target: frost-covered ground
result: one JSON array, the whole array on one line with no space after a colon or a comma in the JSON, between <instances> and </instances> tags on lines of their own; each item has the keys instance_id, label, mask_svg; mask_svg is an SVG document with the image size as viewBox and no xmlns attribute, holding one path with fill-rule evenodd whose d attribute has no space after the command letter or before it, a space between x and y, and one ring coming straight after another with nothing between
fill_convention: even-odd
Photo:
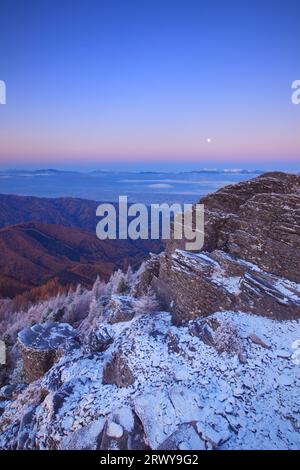
<instances>
[{"instance_id":1,"label":"frost-covered ground","mask_svg":"<svg viewBox=\"0 0 300 470\"><path fill-rule=\"evenodd\" d=\"M220 449L300 449L300 407L299 402L300 380L300 366L292 358L294 342L300 339L300 321L279 322L243 313L219 312L210 317L208 328L214 334L210 325L229 323L235 326L243 356L242 363L237 354L225 352L221 353L214 347L208 345L194 333L193 322L184 327L173 326L168 312L136 317L131 321L106 326L114 341L104 354L84 354L81 350L63 358L42 380L39 386L51 391L37 408L30 432L39 448L64 447L64 437L91 423L104 422L106 417L113 423L112 416L119 416L115 432L119 434L133 426L133 411L142 422L147 444L153 449L159 448L176 430L179 448L210 448L217 445ZM109 384L103 384L103 366L111 360L115 352L123 358L135 377L134 384L122 388ZM6 447L13 433L13 426L0 437L0 447ZM54 397L58 390L63 398L60 408L54 413ZM193 428L183 428L183 423L193 423ZM59 389L54 385L59 375L60 381ZM8 405L6 412L8 416L11 412Z\"/></svg>"}]
</instances>

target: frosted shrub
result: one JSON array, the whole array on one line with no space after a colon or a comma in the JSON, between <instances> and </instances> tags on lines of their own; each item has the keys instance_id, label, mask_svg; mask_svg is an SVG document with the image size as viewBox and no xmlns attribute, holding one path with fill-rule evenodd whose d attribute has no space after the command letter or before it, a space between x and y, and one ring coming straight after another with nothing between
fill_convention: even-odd
<instances>
[{"instance_id":1,"label":"frosted shrub","mask_svg":"<svg viewBox=\"0 0 300 470\"><path fill-rule=\"evenodd\" d=\"M119 283L116 289L116 294L120 294L120 295L128 293L129 289L129 285L126 282L124 277L122 278L121 278Z\"/></svg>"},{"instance_id":2,"label":"frosted shrub","mask_svg":"<svg viewBox=\"0 0 300 470\"><path fill-rule=\"evenodd\" d=\"M96 280L92 288L92 296L97 299L97 300L103 296L107 295L107 290L108 292L107 285L105 282L101 281L99 276L97 276Z\"/></svg>"},{"instance_id":3,"label":"frosted shrub","mask_svg":"<svg viewBox=\"0 0 300 470\"><path fill-rule=\"evenodd\" d=\"M28 323L26 315L26 312L21 311L19 312L7 312L10 314L1 320L0 325L0 338L5 340L5 341L13 344L16 339L18 331L26 327Z\"/></svg>"},{"instance_id":4,"label":"frosted shrub","mask_svg":"<svg viewBox=\"0 0 300 470\"><path fill-rule=\"evenodd\" d=\"M148 293L134 300L133 305L134 311L135 309L136 314L146 314L153 313L159 309L159 305L155 294L153 290L149 287L147 292Z\"/></svg>"},{"instance_id":5,"label":"frosted shrub","mask_svg":"<svg viewBox=\"0 0 300 470\"><path fill-rule=\"evenodd\" d=\"M95 297L93 297L90 303L89 307L89 311L87 316L81 323L78 329L81 334L84 335L88 335L91 330L103 319L103 307Z\"/></svg>"},{"instance_id":6,"label":"frosted shrub","mask_svg":"<svg viewBox=\"0 0 300 470\"><path fill-rule=\"evenodd\" d=\"M107 286L108 290L108 293L111 295L119 293L118 291L120 283L124 281L125 282L124 278L124 274L120 269L116 271L111 275L111 276Z\"/></svg>"},{"instance_id":7,"label":"frosted shrub","mask_svg":"<svg viewBox=\"0 0 300 470\"><path fill-rule=\"evenodd\" d=\"M92 291L85 290L79 285L76 290L73 294L71 302L67 302L66 311L63 317L63 321L64 321L73 325L75 323L81 321L88 315L89 311L90 303L93 297Z\"/></svg>"},{"instance_id":8,"label":"frosted shrub","mask_svg":"<svg viewBox=\"0 0 300 470\"><path fill-rule=\"evenodd\" d=\"M134 272L133 271L130 265L129 265L127 270L125 274L125 280L129 287L132 287L135 282L137 278L137 272L138 271Z\"/></svg>"},{"instance_id":9,"label":"frosted shrub","mask_svg":"<svg viewBox=\"0 0 300 470\"><path fill-rule=\"evenodd\" d=\"M237 354L242 351L241 343L240 342L238 330L234 324L228 321L224 321L217 329L214 338L215 346L218 352L236 353Z\"/></svg>"},{"instance_id":10,"label":"frosted shrub","mask_svg":"<svg viewBox=\"0 0 300 470\"><path fill-rule=\"evenodd\" d=\"M71 289L66 293L60 293L48 299L36 303L26 308L16 310L14 301L9 299L0 299L0 340L5 336L7 341L13 344L16 340L19 331L36 323L42 323L46 321L57 321L66 322L75 325L86 319L86 327L92 324L93 318L99 318L102 314L103 307L98 305L98 301L102 296L107 294L108 289L106 285L98 276L91 290L87 290L79 284L75 291ZM119 277L120 273L115 278Z\"/></svg>"},{"instance_id":11,"label":"frosted shrub","mask_svg":"<svg viewBox=\"0 0 300 470\"><path fill-rule=\"evenodd\" d=\"M8 299L1 299L0 302L0 339L4 337L3 336L6 332L9 325L11 324L12 320L12 315L14 314L11 307L11 301Z\"/></svg>"},{"instance_id":12,"label":"frosted shrub","mask_svg":"<svg viewBox=\"0 0 300 470\"><path fill-rule=\"evenodd\" d=\"M130 289L133 285L136 279L137 273L134 273L130 265L124 274L120 268L112 274L109 281L107 285L107 294L111 295L118 294L124 294L130 291Z\"/></svg>"},{"instance_id":13,"label":"frosted shrub","mask_svg":"<svg viewBox=\"0 0 300 470\"><path fill-rule=\"evenodd\" d=\"M70 294L59 294L55 297L51 298L47 301L46 300L45 304L48 305L48 309L52 311L56 311L61 309L65 307L65 306L68 302L68 299L70 299L72 295L72 293L68 293Z\"/></svg>"},{"instance_id":14,"label":"frosted shrub","mask_svg":"<svg viewBox=\"0 0 300 470\"><path fill-rule=\"evenodd\" d=\"M17 312L7 310L5 315L2 314L0 321L0 338L6 336L6 341L15 342L17 337L18 332L27 327L32 325L36 323L42 322L45 315L45 310L48 308L46 302L41 302L31 307L26 311L21 310Z\"/></svg>"}]
</instances>

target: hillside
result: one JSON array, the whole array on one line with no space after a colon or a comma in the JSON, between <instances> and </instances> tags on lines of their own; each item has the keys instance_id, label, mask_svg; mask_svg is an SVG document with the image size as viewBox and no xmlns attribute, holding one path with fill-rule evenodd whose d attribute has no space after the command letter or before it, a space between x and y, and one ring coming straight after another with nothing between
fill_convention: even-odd
<instances>
[{"instance_id":1,"label":"hillside","mask_svg":"<svg viewBox=\"0 0 300 470\"><path fill-rule=\"evenodd\" d=\"M155 251L158 245L146 241L137 243L129 241L99 241L94 233L77 228L46 224L39 222L29 222L0 229L0 274L1 278L0 293L2 297L14 295L44 284L51 280L55 279L58 285L76 285L80 283L86 286L91 286L98 274L102 279L107 280L113 271L118 268L125 269L129 264L136 269L151 250Z\"/></svg>"},{"instance_id":2,"label":"hillside","mask_svg":"<svg viewBox=\"0 0 300 470\"><path fill-rule=\"evenodd\" d=\"M74 285L81 283L86 286L91 286L97 275L106 280L115 269L127 267L130 263L136 269L150 252L157 253L163 249L163 244L159 241L143 240L101 241L97 239L95 233L98 220L96 216L96 209L99 203L95 201L73 198L42 198L26 196L0 195L0 245L2 256L0 262L0 297L10 297L34 289L37 294L36 286L42 286L50 280L59 286Z\"/></svg>"},{"instance_id":3,"label":"hillside","mask_svg":"<svg viewBox=\"0 0 300 470\"><path fill-rule=\"evenodd\" d=\"M98 202L84 199L72 198L44 198L25 196L8 195L0 194L0 227L4 227L34 220L49 224L55 224L70 227L76 227L95 232L95 228L97 223L96 214L96 209L99 204Z\"/></svg>"}]
</instances>

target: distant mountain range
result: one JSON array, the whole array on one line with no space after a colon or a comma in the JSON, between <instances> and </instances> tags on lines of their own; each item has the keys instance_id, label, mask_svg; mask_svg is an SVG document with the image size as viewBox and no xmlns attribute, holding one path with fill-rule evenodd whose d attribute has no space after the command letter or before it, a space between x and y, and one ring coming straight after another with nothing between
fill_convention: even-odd
<instances>
[{"instance_id":1,"label":"distant mountain range","mask_svg":"<svg viewBox=\"0 0 300 470\"><path fill-rule=\"evenodd\" d=\"M170 204L177 203L196 203L199 198L214 192L222 187L258 176L263 172L259 169L219 168L203 168L179 171L175 167L167 171L163 170L157 171L110 170L101 169L87 172L81 171L67 171L50 168L33 170L27 169L13 169L0 171L0 194L11 194L23 196L30 196L52 198L59 198L64 197L86 199L104 202L117 202L120 195L127 195L130 202L136 202L148 205L155 203L166 203Z\"/></svg>"},{"instance_id":2,"label":"distant mountain range","mask_svg":"<svg viewBox=\"0 0 300 470\"><path fill-rule=\"evenodd\" d=\"M35 176L56 176L60 174L77 175L95 175L111 173L116 173L123 174L121 173L144 174L169 174L171 171L130 171L104 170L95 170L83 172L79 171L62 170L54 169L39 169L35 170L9 169L11 170L0 171L0 176L4 177L7 176L17 177L16 176L22 177ZM180 171L174 172L179 174L186 173L204 173L227 174L233 173L234 174L253 174L255 175L264 173L264 171L259 169L250 169L226 168L222 169L210 168L202 168L202 169L187 171Z\"/></svg>"},{"instance_id":3,"label":"distant mountain range","mask_svg":"<svg viewBox=\"0 0 300 470\"><path fill-rule=\"evenodd\" d=\"M0 227L3 227L33 220L49 224L57 224L69 227L75 227L87 230L95 231L97 221L96 216L96 209L100 202L83 199L73 198L43 198L27 196L3 195L0 194Z\"/></svg>"}]
</instances>

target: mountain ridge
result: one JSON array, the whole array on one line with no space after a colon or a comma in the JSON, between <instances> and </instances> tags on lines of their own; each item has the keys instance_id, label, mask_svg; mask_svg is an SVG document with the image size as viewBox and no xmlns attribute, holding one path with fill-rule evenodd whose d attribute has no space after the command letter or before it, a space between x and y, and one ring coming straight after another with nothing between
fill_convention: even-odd
<instances>
[{"instance_id":1,"label":"mountain ridge","mask_svg":"<svg viewBox=\"0 0 300 470\"><path fill-rule=\"evenodd\" d=\"M127 268L129 264L136 269L147 256L150 251L160 250L160 244L145 240L136 245L133 241L121 240L98 240L95 233L75 227L67 227L55 224L47 224L37 221L30 221L8 226L0 229L0 250L2 254L0 261L0 275L4 276L0 288L0 295L4 297L22 293L45 284L51 280L55 279L58 285L66 286L75 285L81 283L86 286L91 286L98 275L106 282L114 270Z\"/></svg>"}]
</instances>

